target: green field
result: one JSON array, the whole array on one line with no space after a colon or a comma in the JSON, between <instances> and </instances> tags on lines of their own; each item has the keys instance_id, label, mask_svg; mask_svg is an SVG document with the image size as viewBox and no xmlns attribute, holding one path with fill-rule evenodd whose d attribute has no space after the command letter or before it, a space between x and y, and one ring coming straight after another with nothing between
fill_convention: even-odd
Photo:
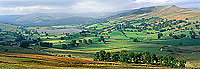
<instances>
[{"instance_id":1,"label":"green field","mask_svg":"<svg viewBox=\"0 0 200 69\"><path fill-rule=\"evenodd\" d=\"M100 51L112 52L110 53L105 53L108 55L118 52L124 51L137 52L135 53L148 52L156 54L156 58L160 56L171 56L180 60L186 60L186 66L184 67L200 68L200 32L200 25L199 16L195 16L199 11L195 12L191 10L192 13L188 16L183 13L188 13L189 9L182 9L182 13L177 12L173 15L170 11L166 11L162 13L158 11L164 7L160 6L158 7L153 7L149 9L135 10L139 12L124 14L120 14L109 18L95 20L90 22L78 25L64 25L58 26L38 27L34 27L14 26L6 24L0 24L0 68L36 68L56 68L54 69L61 68L113 68L111 67L118 68L116 67L125 68L134 68L134 66L146 65L151 67L151 64L142 64L146 61L137 64L135 63L124 63L120 61L118 62L103 62L108 63L112 63L123 64L121 65L115 65L105 65L91 64L91 66L87 64L71 64L65 62L70 62L68 59L81 60L79 63L83 61L94 62L96 63L100 61L92 61L99 55L94 55ZM38 32L38 30L53 30L53 32L61 29L77 29L82 30L82 32L74 33L56 33ZM154 14L159 16L154 16L146 11L154 11ZM171 6L173 10L179 9L175 6ZM159 64L153 64L154 65L159 67ZM162 59L170 59L168 58L159 58ZM63 55L68 56L63 58ZM142 10L146 10L144 13ZM16 54L10 54L14 52ZM11 56L5 56L9 54ZM36 56L30 56L34 54ZM150 61L154 63L154 60ZM146 68L142 66L141 68ZM21 57L19 56L24 55ZM49 57L51 58L44 58Z\"/></svg>"}]
</instances>

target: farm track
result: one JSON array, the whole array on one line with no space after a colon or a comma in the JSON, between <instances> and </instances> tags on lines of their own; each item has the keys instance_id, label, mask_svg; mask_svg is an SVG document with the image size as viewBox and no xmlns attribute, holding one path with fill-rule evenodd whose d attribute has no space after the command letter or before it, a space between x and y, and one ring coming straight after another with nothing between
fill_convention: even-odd
<instances>
[{"instance_id":1,"label":"farm track","mask_svg":"<svg viewBox=\"0 0 200 69\"><path fill-rule=\"evenodd\" d=\"M144 39L141 40L147 40L148 39L147 35Z\"/></svg>"}]
</instances>

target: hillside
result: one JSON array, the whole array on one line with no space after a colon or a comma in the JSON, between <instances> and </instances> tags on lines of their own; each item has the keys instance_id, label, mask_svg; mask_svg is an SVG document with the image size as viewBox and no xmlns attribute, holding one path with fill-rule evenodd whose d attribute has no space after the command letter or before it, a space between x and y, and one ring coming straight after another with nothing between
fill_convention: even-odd
<instances>
[{"instance_id":1,"label":"hillside","mask_svg":"<svg viewBox=\"0 0 200 69\"><path fill-rule=\"evenodd\" d=\"M20 26L51 26L66 25L77 25L90 21L95 19L95 18L80 16L75 15L71 14L29 14L27 15L20 15L16 16L18 15L14 16L15 15L11 16L0 16L0 22L7 24L15 25Z\"/></svg>"},{"instance_id":2,"label":"hillside","mask_svg":"<svg viewBox=\"0 0 200 69\"><path fill-rule=\"evenodd\" d=\"M12 31L16 29L16 27L12 25L4 24L0 22L0 29L8 31Z\"/></svg>"},{"instance_id":3,"label":"hillside","mask_svg":"<svg viewBox=\"0 0 200 69\"><path fill-rule=\"evenodd\" d=\"M51 26L66 25L79 25L83 23L88 22L92 20L94 20L94 18L82 17L77 17L79 16L75 17L71 17L67 18L57 19L55 17L49 16L39 16L30 18L26 17L28 18L24 17L27 19L21 19L21 18L16 21L17 26L18 25L27 26L32 26L33 27L38 26L42 27L40 26L44 27L47 26Z\"/></svg>"},{"instance_id":4,"label":"hillside","mask_svg":"<svg viewBox=\"0 0 200 69\"><path fill-rule=\"evenodd\" d=\"M56 31L61 28L66 26L61 25L66 20L70 19L76 22L76 18L84 20L84 18L78 16L75 18L71 17L64 18L51 15L46 16L42 15L41 18L36 16L32 16L25 18L19 19L19 21L28 20L32 21L34 25L42 20L43 21L48 21L55 20L56 23L60 23L59 26L51 26L51 23L40 23L43 24L47 24L52 27L17 27L9 25L4 24L6 27L3 26L2 28L13 27L14 31L0 31L0 36L1 46L0 51L8 53L0 53L0 59L2 56L2 60L0 60L2 67L10 67L18 65L18 67L45 67L66 68L70 67L75 68L79 67L84 68L149 68L160 68L173 67L200 68L200 61L199 57L200 49L200 31L199 10L194 10L190 9L180 8L176 6L156 6L152 7L149 7L119 12L120 14L116 15L106 18L99 19L85 23L79 26L73 26L73 28L84 30L84 31L77 33L59 33L37 32L38 29L46 29L54 27L51 31ZM52 56L42 55L42 54L47 54Z\"/></svg>"},{"instance_id":5,"label":"hillside","mask_svg":"<svg viewBox=\"0 0 200 69\"><path fill-rule=\"evenodd\" d=\"M119 14L111 17L110 18L118 19L127 20L138 19L143 18L156 17L165 18L170 20L171 19L175 19L179 20L180 19L185 20L186 18L192 20L200 20L200 10L196 10L184 8L181 8L174 5L171 6L171 5L167 6L160 6L148 7L137 9L124 13Z\"/></svg>"},{"instance_id":6,"label":"hillside","mask_svg":"<svg viewBox=\"0 0 200 69\"><path fill-rule=\"evenodd\" d=\"M99 35L92 40L95 42L100 44L90 44L90 47L93 47L89 49L90 52L94 52L98 51L103 50L110 52L123 51L121 50L142 51L148 51L156 54L160 56L170 56L187 61L186 66L187 67L194 67L199 68L200 59L196 57L199 57L200 35L200 21L199 23L200 17L200 10L195 10L177 7L178 6L156 6L152 7L148 7L132 10L127 12L123 12L117 15L113 16L107 18L94 21L84 25L80 26L81 29L85 29L90 31L91 34L94 34ZM74 47L71 49L83 51L88 51L88 49L86 50L82 47L89 48L85 45L81 45L81 47ZM98 42L99 41L95 38L99 38L100 41L102 35L106 39L101 42ZM98 47L102 47L97 49L93 46ZM87 37L92 39L93 35L92 37Z\"/></svg>"},{"instance_id":7,"label":"hillside","mask_svg":"<svg viewBox=\"0 0 200 69\"><path fill-rule=\"evenodd\" d=\"M1 15L0 18L0 22L4 23L5 24L17 25L24 26L50 26L67 25L80 25L80 24L88 22L97 18L102 18L117 14L118 13L109 12L103 13L105 12L98 12L100 13L96 12L98 13L38 13L23 15Z\"/></svg>"}]
</instances>

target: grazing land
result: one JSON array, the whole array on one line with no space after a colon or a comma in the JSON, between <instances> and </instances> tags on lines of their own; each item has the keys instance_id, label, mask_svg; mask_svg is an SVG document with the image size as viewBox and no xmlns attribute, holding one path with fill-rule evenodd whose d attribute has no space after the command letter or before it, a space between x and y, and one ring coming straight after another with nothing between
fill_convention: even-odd
<instances>
[{"instance_id":1,"label":"grazing land","mask_svg":"<svg viewBox=\"0 0 200 69\"><path fill-rule=\"evenodd\" d=\"M196 10L181 8L174 6L157 6L155 7L149 7L133 10L129 12L125 12L117 15L88 22L77 26L65 25L58 26L38 27L32 27L16 26L5 24L0 24L0 68L61 68L145 68L143 69L150 68L200 68L200 21L199 17L200 11Z\"/></svg>"}]
</instances>

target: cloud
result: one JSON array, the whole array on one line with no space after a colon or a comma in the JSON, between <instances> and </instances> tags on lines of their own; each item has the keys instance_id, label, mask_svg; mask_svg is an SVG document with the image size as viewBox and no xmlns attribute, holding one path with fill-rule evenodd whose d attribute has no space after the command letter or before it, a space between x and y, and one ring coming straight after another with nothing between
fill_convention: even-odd
<instances>
[{"instance_id":1,"label":"cloud","mask_svg":"<svg viewBox=\"0 0 200 69\"><path fill-rule=\"evenodd\" d=\"M90 12L107 12L113 10L111 11L116 10L118 9L116 9L116 5L114 6L115 5L110 3L110 2L96 1L92 0L94 1L91 0L89 1L84 1L77 3L76 4L72 6L73 10L75 10L79 12L85 12L83 11Z\"/></svg>"},{"instance_id":2,"label":"cloud","mask_svg":"<svg viewBox=\"0 0 200 69\"><path fill-rule=\"evenodd\" d=\"M175 5L186 8L190 8L199 7L200 5L200 1L198 0L0 0L0 14L5 14L3 15L10 14L22 14L39 13L65 13L84 12L82 13L89 12L110 12L126 10L131 9L135 9L143 7L153 6L166 5Z\"/></svg>"},{"instance_id":3,"label":"cloud","mask_svg":"<svg viewBox=\"0 0 200 69\"><path fill-rule=\"evenodd\" d=\"M18 7L0 7L0 9L5 10L13 10L18 11L29 10L42 9L46 10L53 9L51 7L43 6L29 6L25 7L22 6Z\"/></svg>"},{"instance_id":4,"label":"cloud","mask_svg":"<svg viewBox=\"0 0 200 69\"><path fill-rule=\"evenodd\" d=\"M17 6L19 7L0 7L1 11L0 9L1 14L28 14L29 12L32 13L33 12L34 14L34 11L49 10L53 9L55 8L44 6L25 6L27 7L21 6Z\"/></svg>"},{"instance_id":5,"label":"cloud","mask_svg":"<svg viewBox=\"0 0 200 69\"><path fill-rule=\"evenodd\" d=\"M133 2L141 4L144 3L164 3L170 1L168 0L137 0L133 1Z\"/></svg>"}]
</instances>

